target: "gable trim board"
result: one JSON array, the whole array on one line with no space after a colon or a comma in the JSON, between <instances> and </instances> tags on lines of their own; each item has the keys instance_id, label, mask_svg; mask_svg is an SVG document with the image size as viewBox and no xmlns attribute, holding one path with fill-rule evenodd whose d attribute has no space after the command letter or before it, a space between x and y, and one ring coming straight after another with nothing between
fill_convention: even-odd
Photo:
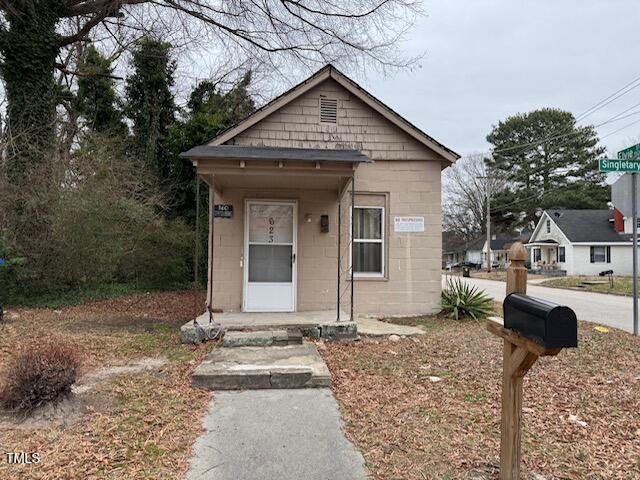
<instances>
[{"instance_id":1,"label":"gable trim board","mask_svg":"<svg viewBox=\"0 0 640 480\"><path fill-rule=\"evenodd\" d=\"M454 163L461 156L428 135L416 126L405 119L385 104L366 91L362 87L339 71L333 65L327 65L310 77L265 105L234 126L221 133L207 143L211 146L216 146L224 144L263 120L270 115L285 106L328 79L332 79L369 107L423 145L440 155L446 162L445 167Z\"/></svg>"},{"instance_id":2,"label":"gable trim board","mask_svg":"<svg viewBox=\"0 0 640 480\"><path fill-rule=\"evenodd\" d=\"M547 219L551 221L562 235L566 242L571 244L572 243L566 235L563 230L553 219L545 210L532 234L528 243L536 243L538 234L540 231L543 225L545 225Z\"/></svg>"}]
</instances>

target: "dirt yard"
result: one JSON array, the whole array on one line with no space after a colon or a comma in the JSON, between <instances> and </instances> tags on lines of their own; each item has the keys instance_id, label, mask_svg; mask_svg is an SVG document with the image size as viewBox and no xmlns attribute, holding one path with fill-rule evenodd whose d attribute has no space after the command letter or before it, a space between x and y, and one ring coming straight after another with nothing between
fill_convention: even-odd
<instances>
[{"instance_id":1,"label":"dirt yard","mask_svg":"<svg viewBox=\"0 0 640 480\"><path fill-rule=\"evenodd\" d=\"M359 446L375 479L496 479L499 460L500 424L501 342L478 323L458 323L436 317L418 320L429 332L419 339L406 338L399 341L365 339L359 342L327 344L322 353L332 372L335 393L342 404L347 434ZM620 331L598 332L592 324L580 323L580 349L561 352L560 356L541 359L525 379L523 453L523 479L640 479L640 340Z\"/></svg>"},{"instance_id":2,"label":"dirt yard","mask_svg":"<svg viewBox=\"0 0 640 480\"><path fill-rule=\"evenodd\" d=\"M9 311L9 322L0 328L0 374L12 353L21 345L51 336L70 342L82 353L83 376L72 397L55 406L42 409L26 420L20 421L5 413L0 416L0 478L59 479L148 479L179 478L187 468L192 445L201 430L201 419L210 398L210 393L191 388L191 371L213 345L197 347L180 346L178 335L179 326L193 316L196 307L204 305L204 294L198 292L197 305L193 292L179 292L135 295L57 310L41 309L17 309ZM6 463L5 452L40 453L40 464L16 466Z\"/></svg>"},{"instance_id":3,"label":"dirt yard","mask_svg":"<svg viewBox=\"0 0 640 480\"><path fill-rule=\"evenodd\" d=\"M178 326L192 317L203 296L196 300L190 291L131 296L58 310L14 309L0 332L0 372L17 346L52 335L73 343L83 355L84 372L74 397L21 423L0 414L0 451L39 452L43 461L37 465L14 466L0 460L0 478L57 479L178 479L187 470L191 447L201 430L201 419L211 394L190 388L190 374L197 363L214 346L189 347L178 344ZM499 443L500 343L476 323L457 323L437 316L403 321L420 324L428 331L424 337L397 341L365 339L359 342L319 344L321 352L332 371L335 393L342 405L347 433L363 452L367 466L375 479L496 479ZM534 472L549 479L640 479L640 340L618 331L599 332L590 324L580 324L580 349L562 352L558 357L542 359L525 379L524 479Z\"/></svg>"}]
</instances>

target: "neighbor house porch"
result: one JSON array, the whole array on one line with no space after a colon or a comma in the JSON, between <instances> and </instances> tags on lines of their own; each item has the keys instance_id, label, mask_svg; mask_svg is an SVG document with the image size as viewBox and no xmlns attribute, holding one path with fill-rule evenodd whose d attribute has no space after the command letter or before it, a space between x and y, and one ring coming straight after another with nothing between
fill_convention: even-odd
<instances>
[{"instance_id":1,"label":"neighbor house porch","mask_svg":"<svg viewBox=\"0 0 640 480\"><path fill-rule=\"evenodd\" d=\"M565 265L566 261L566 251L564 246L560 246L557 241L549 239L527 244L526 246L530 253L531 270L547 275L555 276L566 275Z\"/></svg>"}]
</instances>

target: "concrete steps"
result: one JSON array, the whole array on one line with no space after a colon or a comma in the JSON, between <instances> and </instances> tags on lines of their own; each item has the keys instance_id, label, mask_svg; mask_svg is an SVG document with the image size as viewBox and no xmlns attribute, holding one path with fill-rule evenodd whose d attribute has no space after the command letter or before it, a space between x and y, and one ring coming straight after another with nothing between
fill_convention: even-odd
<instances>
[{"instance_id":1,"label":"concrete steps","mask_svg":"<svg viewBox=\"0 0 640 480\"><path fill-rule=\"evenodd\" d=\"M329 370L319 354L314 344L307 342L298 344L282 346L237 346L233 348L215 348L195 370L192 379L194 386L211 390L283 389L329 387L331 383ZM250 341L251 337L245 337L238 340Z\"/></svg>"},{"instance_id":2,"label":"concrete steps","mask_svg":"<svg viewBox=\"0 0 640 480\"><path fill-rule=\"evenodd\" d=\"M303 338L302 332L298 329L292 328L287 329L254 331L234 331L226 333L223 340L223 347L267 346L276 346L297 345L302 344Z\"/></svg>"}]
</instances>

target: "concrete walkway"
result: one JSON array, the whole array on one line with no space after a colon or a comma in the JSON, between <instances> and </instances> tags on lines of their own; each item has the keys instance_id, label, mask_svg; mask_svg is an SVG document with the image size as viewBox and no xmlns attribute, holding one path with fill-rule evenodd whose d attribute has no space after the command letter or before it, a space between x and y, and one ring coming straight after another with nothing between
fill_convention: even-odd
<instances>
[{"instance_id":1,"label":"concrete walkway","mask_svg":"<svg viewBox=\"0 0 640 480\"><path fill-rule=\"evenodd\" d=\"M338 405L330 390L321 389L282 390L260 390L216 393L204 422L206 433L197 440L187 480L301 480L329 480L333 479L362 480L367 478L363 465L363 457L347 439L342 430Z\"/></svg>"},{"instance_id":2,"label":"concrete walkway","mask_svg":"<svg viewBox=\"0 0 640 480\"><path fill-rule=\"evenodd\" d=\"M405 336L424 335L425 331L418 327L388 323L371 318L357 318L356 320L358 333L363 335L378 336L396 335Z\"/></svg>"},{"instance_id":3,"label":"concrete walkway","mask_svg":"<svg viewBox=\"0 0 640 480\"><path fill-rule=\"evenodd\" d=\"M623 296L596 293L546 287L529 283L527 293L532 296L570 307L575 311L578 319L592 322L631 332L633 331L633 313L632 298ZM497 301L503 302L505 295L506 282L473 278L466 278L460 277L461 280L484 290ZM441 281L446 285L445 276Z\"/></svg>"}]
</instances>

